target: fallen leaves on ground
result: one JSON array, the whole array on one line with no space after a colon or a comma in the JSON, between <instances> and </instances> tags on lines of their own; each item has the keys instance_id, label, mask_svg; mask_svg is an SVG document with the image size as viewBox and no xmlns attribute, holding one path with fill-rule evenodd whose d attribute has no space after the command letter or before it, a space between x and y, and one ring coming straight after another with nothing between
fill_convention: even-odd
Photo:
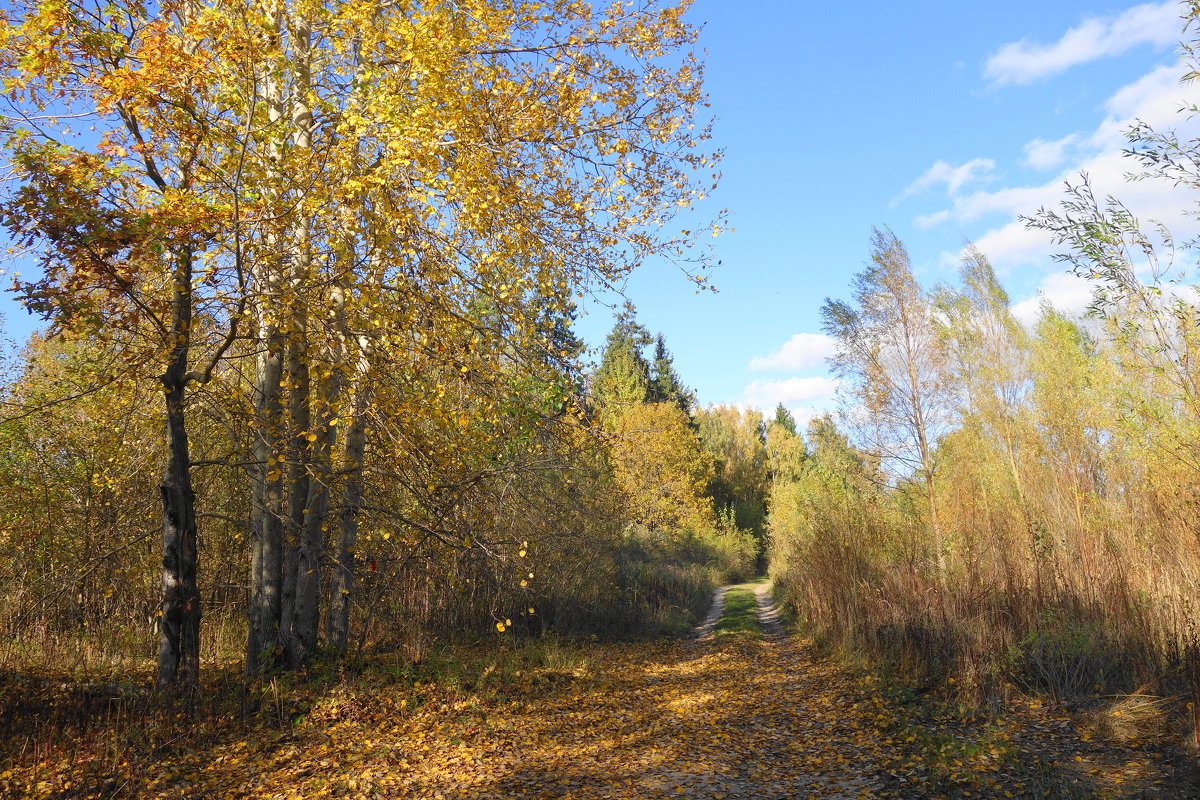
<instances>
[{"instance_id":1,"label":"fallen leaves on ground","mask_svg":"<svg viewBox=\"0 0 1200 800\"><path fill-rule=\"evenodd\" d=\"M412 674L389 681L383 674L349 676L308 697L270 700L246 718L210 719L176 738L141 739L124 730L125 745L78 749L0 770L0 795L47 798L462 798L694 798L1153 797L1194 798L1194 787L1164 782L1170 765L1153 754L1108 750L1082 740L1068 719L1052 709L1029 707L977 724L927 714L920 720L871 682L818 655L810 643L794 640L770 642L735 634L706 642L594 645L572 650L553 664L520 669L488 666L469 680L421 680Z\"/></svg>"}]
</instances>

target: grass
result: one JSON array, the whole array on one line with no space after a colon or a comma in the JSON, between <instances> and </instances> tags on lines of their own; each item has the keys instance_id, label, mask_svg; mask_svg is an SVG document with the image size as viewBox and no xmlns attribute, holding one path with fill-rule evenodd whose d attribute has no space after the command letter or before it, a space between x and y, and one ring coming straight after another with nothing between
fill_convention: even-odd
<instances>
[{"instance_id":1,"label":"grass","mask_svg":"<svg viewBox=\"0 0 1200 800\"><path fill-rule=\"evenodd\" d=\"M745 634L756 636L762 634L757 617L755 592L749 587L753 584L741 584L732 587L726 592L724 600L724 611L714 630L714 635Z\"/></svg>"}]
</instances>

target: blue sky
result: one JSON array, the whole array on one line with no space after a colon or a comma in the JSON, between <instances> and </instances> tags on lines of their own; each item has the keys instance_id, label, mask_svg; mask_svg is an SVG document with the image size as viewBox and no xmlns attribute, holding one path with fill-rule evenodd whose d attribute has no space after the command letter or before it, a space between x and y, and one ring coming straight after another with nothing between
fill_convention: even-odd
<instances>
[{"instance_id":1,"label":"blue sky","mask_svg":"<svg viewBox=\"0 0 1200 800\"><path fill-rule=\"evenodd\" d=\"M690 18L703 23L716 146L724 149L723 179L713 207L728 207L735 231L716 240L718 294L697 294L671 264L650 264L631 278L627 291L647 327L665 332L683 380L697 390L702 403L738 403L768 408L781 400L803 417L832 405L833 384L822 363L830 345L820 334L819 309L825 297L848 297L850 279L866 263L871 226L890 226L907 245L918 277L928 286L955 281L958 253L969 238L991 257L1023 319L1035 314L1040 293L1065 311L1082 311L1089 288L1050 259L1051 245L1016 220L1062 198L1062 182L1088 170L1099 193L1116 193L1140 213L1165 220L1178 232L1197 232L1197 224L1181 212L1189 200L1165 187L1123 180L1133 165L1119 155L1128 122L1137 117L1166 127L1182 123L1181 104L1200 101L1200 87L1181 86L1182 5L1174 2L1138 4L1016 0L996 4L937 2L847 4L697 0ZM599 345L612 322L610 309L590 300L578 329L590 344Z\"/></svg>"},{"instance_id":2,"label":"blue sky","mask_svg":"<svg viewBox=\"0 0 1200 800\"><path fill-rule=\"evenodd\" d=\"M1025 0L986 4L951 0L837 4L770 0L696 0L689 17L703 29L715 146L724 150L723 179L710 211L728 207L734 231L714 240L718 294L698 294L673 265L651 262L633 276L626 289L645 325L666 335L681 375L705 403L736 403L769 408L781 400L803 418L832 406L834 384L823 366L830 344L820 333L819 309L825 297L847 297L850 279L866 263L871 226L890 226L908 246L917 274L927 286L955 281L957 254L969 238L991 257L1024 319L1036 312L1040 292L1065 311L1079 311L1087 304L1088 288L1052 261L1050 244L1024 229L1016 218L1061 199L1063 181L1087 169L1099 191L1117 193L1136 210L1165 220L1180 234L1200 232L1196 222L1181 212L1194 201L1157 185L1123 181L1132 164L1120 157L1123 129L1136 117L1167 126L1183 121L1176 111L1185 101L1200 102L1200 87L1181 87L1182 4ZM617 298L586 300L578 330L592 346L602 345ZM9 297L0 295L8 334L23 339L34 323Z\"/></svg>"}]
</instances>

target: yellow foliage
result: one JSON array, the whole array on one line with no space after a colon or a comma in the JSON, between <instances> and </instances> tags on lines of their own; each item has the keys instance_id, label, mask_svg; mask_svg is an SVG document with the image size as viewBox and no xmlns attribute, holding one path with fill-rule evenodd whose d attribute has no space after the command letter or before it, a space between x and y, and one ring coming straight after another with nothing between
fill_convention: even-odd
<instances>
[{"instance_id":1,"label":"yellow foliage","mask_svg":"<svg viewBox=\"0 0 1200 800\"><path fill-rule=\"evenodd\" d=\"M713 460L704 450L690 426L688 416L673 403L637 404L621 411L614 421L609 456L615 478L628 504L632 521L660 530L713 528L715 522L711 505L705 496L705 491L714 474Z\"/></svg>"}]
</instances>

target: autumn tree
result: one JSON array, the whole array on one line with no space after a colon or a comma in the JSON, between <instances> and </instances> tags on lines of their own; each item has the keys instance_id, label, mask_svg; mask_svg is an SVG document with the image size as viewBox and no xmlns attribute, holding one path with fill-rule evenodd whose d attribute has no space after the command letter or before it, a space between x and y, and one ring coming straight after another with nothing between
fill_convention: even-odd
<instances>
[{"instance_id":1,"label":"autumn tree","mask_svg":"<svg viewBox=\"0 0 1200 800\"><path fill-rule=\"evenodd\" d=\"M248 42L223 16L186 3L108 7L55 3L15 6L5 11L5 38L0 52L16 113L6 125L4 147L13 175L0 214L9 233L39 265L41 277L17 286L29 306L76 335L99 336L122 349L124 366L158 382L162 389L168 445L161 491L163 522L161 636L157 684L162 688L195 690L199 663L200 598L197 586L196 525L187 425L189 387L208 382L238 336L246 305L244 249L244 173L238 166L244 134L225 78L249 57Z\"/></svg>"},{"instance_id":2,"label":"autumn tree","mask_svg":"<svg viewBox=\"0 0 1200 800\"><path fill-rule=\"evenodd\" d=\"M620 486L632 510L632 521L652 529L677 532L689 527L695 530L711 528L715 521L714 511L705 496L714 462L697 437L689 415L690 397L676 375L663 336L653 337L637 320L634 305L627 300L607 338L598 366L589 378L590 396L603 432L607 435L609 459L616 484ZM653 367L643 353L653 343L657 347Z\"/></svg>"},{"instance_id":3,"label":"autumn tree","mask_svg":"<svg viewBox=\"0 0 1200 800\"><path fill-rule=\"evenodd\" d=\"M1086 176L1077 184L1068 186L1067 195L1058 209L1043 209L1027 223L1052 233L1057 243L1070 248L1058 257L1078 275L1097 282L1092 308L1121 344L1117 351L1123 367L1131 374L1140 374L1146 382L1157 384L1151 394L1168 405L1186 410L1187 422L1161 440L1181 462L1195 464L1200 453L1194 438L1195 426L1200 425L1200 372L1195 365L1200 346L1200 328L1197 324L1197 305L1180 285L1185 274L1178 264L1195 243L1177 244L1165 225L1142 221L1116 197L1096 198ZM1135 153L1145 169L1140 178L1169 181L1177 185L1200 185L1200 178L1191 157L1200 147L1194 142L1180 142L1172 135L1158 133L1140 123L1128 133ZM1131 414L1141 416L1151 408L1142 393L1126 399ZM1152 412L1150 418L1164 419Z\"/></svg>"},{"instance_id":4,"label":"autumn tree","mask_svg":"<svg viewBox=\"0 0 1200 800\"><path fill-rule=\"evenodd\" d=\"M807 448L802 435L798 431L795 419L791 412L781 404L777 404L773 418L766 424L765 445L767 461L769 486L773 487L775 482L794 478L802 467L808 455Z\"/></svg>"},{"instance_id":5,"label":"autumn tree","mask_svg":"<svg viewBox=\"0 0 1200 800\"><path fill-rule=\"evenodd\" d=\"M769 493L770 570L782 594L799 603L805 614L834 628L850 622L841 618L846 598L859 592L862 579L860 553L872 551L879 532L886 529L885 500L876 464L854 447L829 414L812 419L807 430L807 450L802 439L778 427L775 434L785 440L776 455L776 466Z\"/></svg>"},{"instance_id":6,"label":"autumn tree","mask_svg":"<svg viewBox=\"0 0 1200 800\"><path fill-rule=\"evenodd\" d=\"M500 10L479 2L468 10L454 3L362 19L351 5L337 11L353 49L351 67L333 40L307 51L302 9L284 21L292 33L280 58L304 64L294 80L346 70L361 78L339 94L339 81L311 79L325 106L341 109L337 126L312 131L311 149L344 171L333 176L342 188L330 201L312 195L313 218L320 201L345 206L341 227L312 233L343 243L339 298L351 330L366 331L374 361L402 371L422 368L435 379L439 399L463 380L486 381L498 364L564 343L544 337L545 310L566 310L573 290L614 284L651 253L681 253L695 232L670 233L663 223L704 193L692 174L712 162L696 149L707 134L691 130L693 109L700 100L698 66L686 51L696 32L680 20L681 7L603 8L555 3ZM314 574L326 479L339 397L337 381L308 385L303 358L287 361L290 442L277 442L296 477L287 480L289 530L302 530L299 576ZM304 633L284 646L293 664L311 650L317 631L312 599L296 608L292 629ZM486 420L500 413L494 402L472 409ZM291 341L315 339L315 332L289 334ZM322 421L314 411L323 406L331 410ZM303 302L327 307L318 295ZM317 314L293 315L294 325Z\"/></svg>"},{"instance_id":7,"label":"autumn tree","mask_svg":"<svg viewBox=\"0 0 1200 800\"><path fill-rule=\"evenodd\" d=\"M698 435L705 449L714 460L716 474L708 489L716 511L731 518L738 527L752 531L758 540L762 541L768 486L768 457L765 438L765 427L759 412L734 406L718 405L700 409L697 414Z\"/></svg>"},{"instance_id":8,"label":"autumn tree","mask_svg":"<svg viewBox=\"0 0 1200 800\"><path fill-rule=\"evenodd\" d=\"M116 352L60 336L50 339L34 335L19 354L17 370L0 392L0 508L0 552L0 618L17 632L35 630L52 632L97 631L115 619L123 626L142 625L155 614L161 588L155 585L153 528L146 527L156 516L155 469L162 459L162 447L155 444L160 427L152 423L160 401L150 385L127 374Z\"/></svg>"},{"instance_id":9,"label":"autumn tree","mask_svg":"<svg viewBox=\"0 0 1200 800\"><path fill-rule=\"evenodd\" d=\"M369 3L215 2L152 6L29 5L8 11L3 57L23 116L11 125L7 153L16 178L5 215L12 233L42 255L46 278L26 288L29 302L59 320L107 335L115 330L139 347L130 363L161 366L172 449L163 491L166 539L164 650L159 682L194 685L199 621L190 466L186 437L187 388L217 377L243 398L255 445L245 459L253 490L249 670L273 659L302 663L318 644L321 581L333 512L352 528L370 430L356 428L376 401L370 385L382 369L432 377L434 397L452 396L459 381L487 376L499 359L548 345L540 326L545 308L564 308L577 289L614 285L652 253L686 259L695 226L675 233L671 220L710 189L713 157L699 150L708 130L695 124L703 68L689 51L697 31L682 20L685 6L615 4L598 9L572 3L434 3L411 8ZM347 533L338 557L342 591L352 592L352 535ZM242 371L220 366L230 351L257 364L247 393ZM66 121L96 124L96 134L77 137ZM500 407L486 402L469 410L486 422ZM448 402L427 412L442 418L460 411Z\"/></svg>"},{"instance_id":10,"label":"autumn tree","mask_svg":"<svg viewBox=\"0 0 1200 800\"><path fill-rule=\"evenodd\" d=\"M870 265L855 277L853 303L827 299L822 309L825 332L837 340L837 351L831 363L837 375L843 378L856 403L861 405L860 424L872 448L902 475L910 470L921 487L928 511L937 564L943 564L944 552L935 491L935 447L949 420L949 398L945 385L945 358L929 297L914 278L906 249L891 231L874 231Z\"/></svg>"},{"instance_id":11,"label":"autumn tree","mask_svg":"<svg viewBox=\"0 0 1200 800\"><path fill-rule=\"evenodd\" d=\"M1022 515L1028 515L1022 466L1023 450L1030 442L1023 411L1031 384L1029 366L1029 335L1011 313L1009 296L997 279L991 264L983 253L972 245L965 252L960 273L961 289L940 289L934 297L939 313L937 324L945 346L945 368L962 424L977 430L980 435L995 442L1002 449Z\"/></svg>"},{"instance_id":12,"label":"autumn tree","mask_svg":"<svg viewBox=\"0 0 1200 800\"><path fill-rule=\"evenodd\" d=\"M712 507L706 493L713 474L713 462L691 429L688 417L673 403L647 403L624 409L614 422L610 457L616 481L629 502L634 521L654 529L670 531L711 528L715 523Z\"/></svg>"}]
</instances>

